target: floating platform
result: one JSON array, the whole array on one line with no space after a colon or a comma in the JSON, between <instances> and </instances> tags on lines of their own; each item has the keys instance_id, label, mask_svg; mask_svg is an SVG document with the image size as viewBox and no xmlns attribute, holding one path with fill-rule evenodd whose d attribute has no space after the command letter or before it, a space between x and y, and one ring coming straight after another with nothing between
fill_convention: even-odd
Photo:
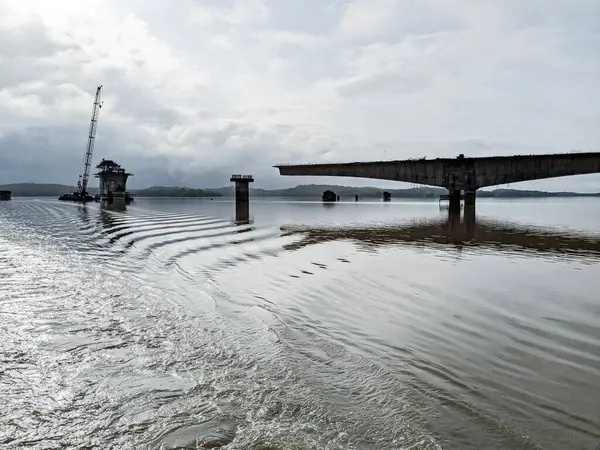
<instances>
[{"instance_id":1,"label":"floating platform","mask_svg":"<svg viewBox=\"0 0 600 450\"><path fill-rule=\"evenodd\" d=\"M82 195L77 192L73 192L75 193L69 193L63 194L57 198L59 199L57 200L66 201L78 202L83 203L97 201L96 198L98 197L94 197L88 194Z\"/></svg>"}]
</instances>

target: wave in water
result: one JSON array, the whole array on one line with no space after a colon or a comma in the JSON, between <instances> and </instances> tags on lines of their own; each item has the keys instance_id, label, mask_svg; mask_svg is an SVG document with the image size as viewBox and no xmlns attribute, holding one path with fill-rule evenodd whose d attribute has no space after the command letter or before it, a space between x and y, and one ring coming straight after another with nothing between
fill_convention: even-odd
<instances>
[{"instance_id":1,"label":"wave in water","mask_svg":"<svg viewBox=\"0 0 600 450\"><path fill-rule=\"evenodd\" d=\"M0 443L8 448L58 448L62 447L283 449L298 448L590 448L598 440L597 379L600 374L600 338L595 331L600 312L593 298L595 254L593 238L547 235L542 249L522 230L477 222L478 232L459 236L442 223L419 223L390 227L290 227L282 218L239 226L212 211L136 206L123 213L48 201L16 201L0 210L0 349L3 360L0 397L8 407L0 414ZM451 254L460 244L463 257L457 259Z\"/></svg>"}]
</instances>

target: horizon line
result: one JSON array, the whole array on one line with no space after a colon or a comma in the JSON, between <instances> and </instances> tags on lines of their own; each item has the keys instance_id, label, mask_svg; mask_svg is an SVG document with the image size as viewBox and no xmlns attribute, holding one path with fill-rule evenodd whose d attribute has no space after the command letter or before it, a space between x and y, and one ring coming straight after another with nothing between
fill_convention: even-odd
<instances>
[{"instance_id":1,"label":"horizon line","mask_svg":"<svg viewBox=\"0 0 600 450\"><path fill-rule=\"evenodd\" d=\"M425 185L405 188L385 188L373 186L358 186L334 184L320 184L313 183L309 184L299 184L290 187L272 188L251 187L250 190L275 191L289 190L301 187L313 186L334 187L358 189L373 189L383 191L405 191L422 189L431 190L438 190L447 191L444 187L430 186ZM551 191L536 189L521 189L497 187L491 189L487 187L477 190L479 191L494 192L492 191L503 190L523 192L554 193L580 194L585 195L600 195L600 191L583 192L564 190L555 190ZM234 187L230 185L215 187L205 187L199 188L177 185L168 186L162 185L153 185L146 187L128 189L131 191L137 191L155 188L176 189L204 190L205 191L227 189L233 189ZM0 188L15 185L31 185L35 186L46 185L53 185L68 188L76 189L76 186L71 186L66 184L58 183L22 182L0 184ZM99 189L99 187L93 187L90 189Z\"/></svg>"}]
</instances>

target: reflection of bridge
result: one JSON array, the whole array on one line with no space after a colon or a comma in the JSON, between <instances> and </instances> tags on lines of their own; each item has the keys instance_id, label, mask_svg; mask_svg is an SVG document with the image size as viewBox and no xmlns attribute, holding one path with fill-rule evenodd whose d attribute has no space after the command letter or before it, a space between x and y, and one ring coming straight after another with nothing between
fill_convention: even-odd
<instances>
[{"instance_id":1,"label":"reflection of bridge","mask_svg":"<svg viewBox=\"0 0 600 450\"><path fill-rule=\"evenodd\" d=\"M282 230L286 236L297 234L302 236L299 240L285 246L286 250L295 250L307 246L337 240L350 240L361 246L375 248L380 246L401 245L409 245L456 248L462 249L487 247L496 251L525 252L541 252L558 256L576 256L600 260L600 235L592 236L569 234L564 231L556 231L546 230L514 224L474 219L475 215L468 214L462 222L460 214L450 210L447 219L428 220L384 227L366 227L362 228L352 227L323 227L283 226Z\"/></svg>"},{"instance_id":2,"label":"reflection of bridge","mask_svg":"<svg viewBox=\"0 0 600 450\"><path fill-rule=\"evenodd\" d=\"M447 188L450 193L450 204L453 209L459 204L461 191L465 192L465 203L474 203L477 189L485 187L541 179L595 173L600 173L600 152L593 153L573 153L542 155L529 155L465 158L462 154L457 158L444 158L413 160L321 164L277 165L281 175L296 176L318 176L355 177L398 181Z\"/></svg>"}]
</instances>

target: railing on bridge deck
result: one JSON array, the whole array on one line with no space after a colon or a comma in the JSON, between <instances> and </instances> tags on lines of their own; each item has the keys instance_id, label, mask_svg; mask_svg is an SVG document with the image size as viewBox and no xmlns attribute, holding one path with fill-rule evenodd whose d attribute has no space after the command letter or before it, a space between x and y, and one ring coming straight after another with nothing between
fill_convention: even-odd
<instances>
[{"instance_id":1,"label":"railing on bridge deck","mask_svg":"<svg viewBox=\"0 0 600 450\"><path fill-rule=\"evenodd\" d=\"M373 160L335 161L311 162L285 163L275 164L273 167L277 168L281 167L298 166L307 166L332 165L343 165L366 164L377 164L381 163L402 162L414 162L431 161L435 160L427 160L424 158L410 158L406 159L395 159L377 160Z\"/></svg>"},{"instance_id":2,"label":"railing on bridge deck","mask_svg":"<svg viewBox=\"0 0 600 450\"><path fill-rule=\"evenodd\" d=\"M403 159L394 158L394 159L377 160L333 161L309 162L287 163L282 163L274 165L275 168L293 166L312 166L338 164L346 164L350 165L355 164L371 164L395 162L421 162L425 161L429 162L439 160L483 159L488 159L509 158L535 156L552 156L573 155L577 156L584 155L588 155L597 152L581 152L572 150L570 151L558 154L554 153L526 153L507 155L492 155L466 156L462 154L457 157L449 156L443 156L429 159L426 157L414 157Z\"/></svg>"}]
</instances>

